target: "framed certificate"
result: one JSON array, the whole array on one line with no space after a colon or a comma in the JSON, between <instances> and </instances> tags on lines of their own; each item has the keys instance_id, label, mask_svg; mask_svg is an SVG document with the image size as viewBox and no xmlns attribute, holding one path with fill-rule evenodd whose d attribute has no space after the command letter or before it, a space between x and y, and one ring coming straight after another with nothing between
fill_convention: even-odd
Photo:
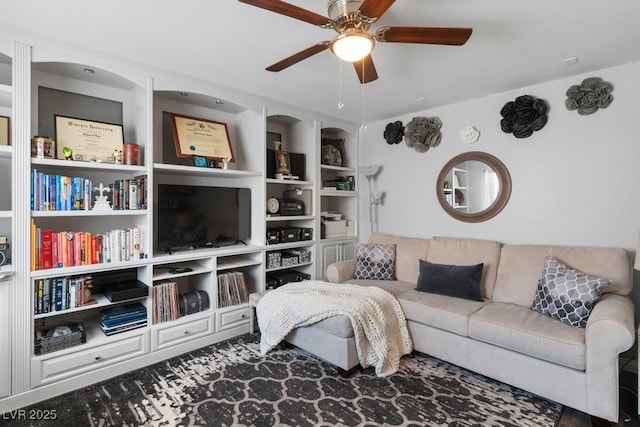
<instances>
[{"instance_id":1,"label":"framed certificate","mask_svg":"<svg viewBox=\"0 0 640 427\"><path fill-rule=\"evenodd\" d=\"M122 125L91 121L58 115L54 115L55 137L57 148L57 159L69 158L80 161L92 161L110 163L117 163L122 157L124 138Z\"/></svg>"},{"instance_id":2,"label":"framed certificate","mask_svg":"<svg viewBox=\"0 0 640 427\"><path fill-rule=\"evenodd\" d=\"M235 161L226 124L219 122L171 113L171 118L176 154L179 157L185 157L200 156L209 159L229 159L231 162Z\"/></svg>"},{"instance_id":3,"label":"framed certificate","mask_svg":"<svg viewBox=\"0 0 640 427\"><path fill-rule=\"evenodd\" d=\"M10 118L5 116L0 116L0 145L10 145Z\"/></svg>"}]
</instances>

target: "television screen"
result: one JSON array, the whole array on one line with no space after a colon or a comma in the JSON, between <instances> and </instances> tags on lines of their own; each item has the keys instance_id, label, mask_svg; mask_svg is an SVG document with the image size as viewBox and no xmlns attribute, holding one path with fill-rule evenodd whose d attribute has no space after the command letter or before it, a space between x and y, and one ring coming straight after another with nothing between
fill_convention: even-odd
<instances>
[{"instance_id":1,"label":"television screen","mask_svg":"<svg viewBox=\"0 0 640 427\"><path fill-rule=\"evenodd\" d=\"M186 185L158 184L157 227L157 245L159 250L165 251L196 247L213 247L246 242L251 236L251 189L245 188L217 187Z\"/></svg>"}]
</instances>

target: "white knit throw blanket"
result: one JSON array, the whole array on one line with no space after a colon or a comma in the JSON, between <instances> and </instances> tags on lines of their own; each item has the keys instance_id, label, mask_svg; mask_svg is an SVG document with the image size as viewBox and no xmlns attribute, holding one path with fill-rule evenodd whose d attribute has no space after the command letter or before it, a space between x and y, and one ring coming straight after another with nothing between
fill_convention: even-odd
<instances>
[{"instance_id":1,"label":"white knit throw blanket","mask_svg":"<svg viewBox=\"0 0 640 427\"><path fill-rule=\"evenodd\" d=\"M331 283L313 280L287 284L265 294L257 305L258 321L261 333L260 353L265 354L284 339L294 328L307 326L332 316L341 315L347 316L351 320L360 364L364 367L374 366L376 375L383 377L394 373L398 370L400 358L412 351L412 342L409 335L404 314L397 299L390 293L378 287Z\"/></svg>"}]
</instances>

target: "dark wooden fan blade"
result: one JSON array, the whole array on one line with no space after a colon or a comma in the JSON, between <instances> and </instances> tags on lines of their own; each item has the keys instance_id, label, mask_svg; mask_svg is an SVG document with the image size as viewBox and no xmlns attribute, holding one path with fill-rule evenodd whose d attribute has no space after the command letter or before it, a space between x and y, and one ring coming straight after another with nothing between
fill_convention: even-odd
<instances>
[{"instance_id":1,"label":"dark wooden fan blade","mask_svg":"<svg viewBox=\"0 0 640 427\"><path fill-rule=\"evenodd\" d=\"M372 59L370 55L368 55L360 61L353 62L354 67L359 79L362 84L365 84L377 80L378 76Z\"/></svg>"},{"instance_id":2,"label":"dark wooden fan blade","mask_svg":"<svg viewBox=\"0 0 640 427\"><path fill-rule=\"evenodd\" d=\"M329 41L324 41L312 46L278 62L266 68L267 71L278 72L299 62L310 57L327 49L330 43Z\"/></svg>"},{"instance_id":3,"label":"dark wooden fan blade","mask_svg":"<svg viewBox=\"0 0 640 427\"><path fill-rule=\"evenodd\" d=\"M321 26L329 24L331 22L328 18L310 11L288 3L278 0L239 0L240 2L261 8L310 23L316 25Z\"/></svg>"},{"instance_id":4,"label":"dark wooden fan blade","mask_svg":"<svg viewBox=\"0 0 640 427\"><path fill-rule=\"evenodd\" d=\"M416 43L427 44L452 45L464 45L472 34L472 28L437 28L415 27L382 27L376 33L376 40L383 42Z\"/></svg>"},{"instance_id":5,"label":"dark wooden fan blade","mask_svg":"<svg viewBox=\"0 0 640 427\"><path fill-rule=\"evenodd\" d=\"M365 16L371 18L380 18L396 0L364 0L359 9L360 13Z\"/></svg>"}]
</instances>

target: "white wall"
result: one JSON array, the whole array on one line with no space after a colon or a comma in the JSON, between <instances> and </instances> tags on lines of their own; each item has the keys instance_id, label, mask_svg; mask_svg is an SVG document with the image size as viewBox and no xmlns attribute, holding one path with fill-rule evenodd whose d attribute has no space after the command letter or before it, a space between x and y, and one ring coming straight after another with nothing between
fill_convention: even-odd
<instances>
[{"instance_id":1,"label":"white wall","mask_svg":"<svg viewBox=\"0 0 640 427\"><path fill-rule=\"evenodd\" d=\"M378 231L402 235L429 237L435 235L491 239L506 243L529 243L623 247L634 257L640 227L640 69L640 62L608 69L431 110L369 124L360 134L360 165L382 164L383 168L376 178L376 187L386 192L383 205L378 206ZM513 187L511 197L505 209L493 219L482 223L468 224L453 219L443 211L436 199L436 179L443 165L454 156L464 151L487 151L502 160L510 171ZM526 93L546 100L550 108L547 125L528 138L518 139L501 131L499 113L504 104ZM387 123L399 120L405 125L415 116L438 117L443 121L441 144L425 153L418 153L404 144L388 145L382 135ZM564 107L566 89L587 77L597 76L613 84L613 104L590 115L582 116ZM365 183L361 186L360 205L361 241L369 239L368 202ZM474 145L463 144L458 137L459 129L474 125L480 132L480 139ZM640 295L640 281L636 277L634 293Z\"/></svg>"}]
</instances>

